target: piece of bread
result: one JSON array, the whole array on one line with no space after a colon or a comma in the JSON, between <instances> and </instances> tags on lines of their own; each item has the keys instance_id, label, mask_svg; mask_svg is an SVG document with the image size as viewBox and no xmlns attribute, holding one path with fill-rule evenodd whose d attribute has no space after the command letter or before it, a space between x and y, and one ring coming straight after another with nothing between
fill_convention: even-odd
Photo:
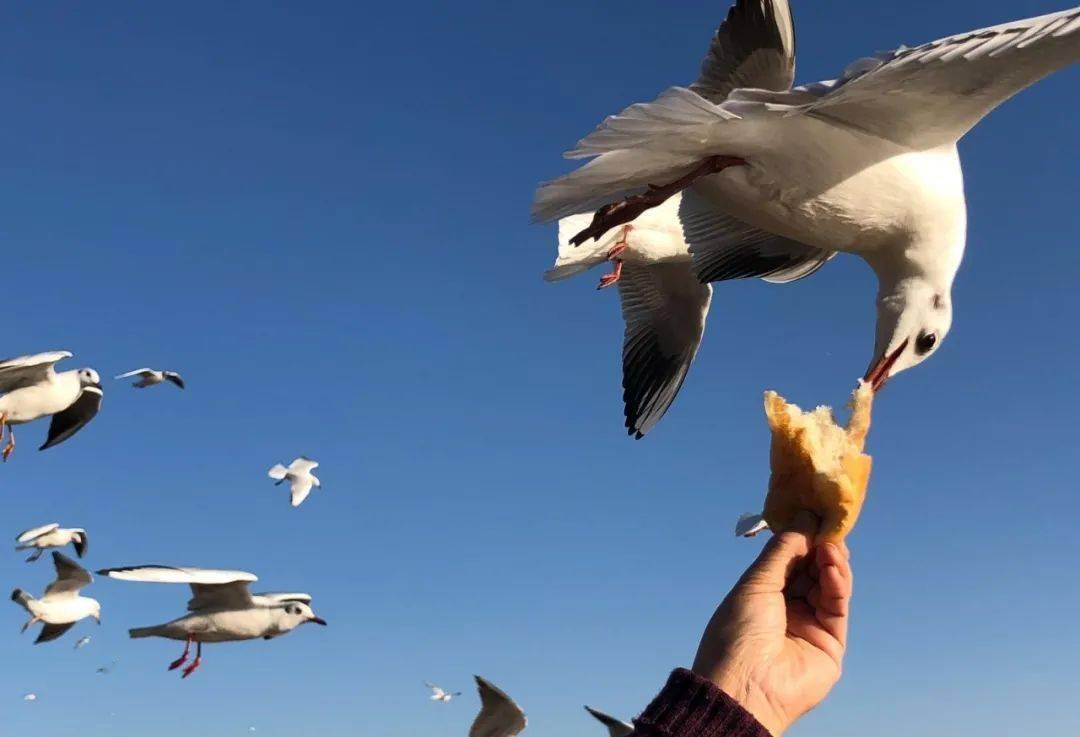
<instances>
[{"instance_id":1,"label":"piece of bread","mask_svg":"<svg viewBox=\"0 0 1080 737\"><path fill-rule=\"evenodd\" d=\"M847 428L838 426L829 407L822 406L811 412L804 412L772 391L765 393L765 409L772 436L770 459L771 473L763 517L773 531L779 533L789 526L798 511L804 509L815 513L821 520L817 542L839 542L852 530L862 507L871 470L871 456L862 453L870 424L874 392L868 384L862 382L852 396L852 414Z\"/></svg>"}]
</instances>

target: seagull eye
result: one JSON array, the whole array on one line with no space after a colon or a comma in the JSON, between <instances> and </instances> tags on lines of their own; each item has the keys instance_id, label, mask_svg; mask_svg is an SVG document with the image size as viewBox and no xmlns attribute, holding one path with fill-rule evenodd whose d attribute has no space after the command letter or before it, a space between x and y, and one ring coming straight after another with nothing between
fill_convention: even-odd
<instances>
[{"instance_id":1,"label":"seagull eye","mask_svg":"<svg viewBox=\"0 0 1080 737\"><path fill-rule=\"evenodd\" d=\"M937 342L937 337L935 333L921 333L915 342L915 349L918 355L925 355L931 351L935 346Z\"/></svg>"}]
</instances>

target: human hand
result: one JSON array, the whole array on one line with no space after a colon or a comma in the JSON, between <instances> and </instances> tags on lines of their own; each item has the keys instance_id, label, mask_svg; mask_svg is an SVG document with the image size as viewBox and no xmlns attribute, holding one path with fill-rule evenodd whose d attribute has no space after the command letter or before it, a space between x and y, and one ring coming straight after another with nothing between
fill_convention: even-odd
<instances>
[{"instance_id":1,"label":"human hand","mask_svg":"<svg viewBox=\"0 0 1080 737\"><path fill-rule=\"evenodd\" d=\"M710 680L749 711L775 737L787 730L797 719L821 702L839 679L845 648L853 580L847 546L828 543L815 547L812 542L819 523L811 513L801 511L791 528L773 538L723 601L707 626L692 669L695 673Z\"/></svg>"}]
</instances>

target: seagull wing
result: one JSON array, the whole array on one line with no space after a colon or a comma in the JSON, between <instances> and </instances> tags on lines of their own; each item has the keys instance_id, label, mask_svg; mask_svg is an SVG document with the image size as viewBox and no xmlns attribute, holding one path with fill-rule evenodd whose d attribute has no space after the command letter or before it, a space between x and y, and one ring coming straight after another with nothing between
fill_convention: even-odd
<instances>
[{"instance_id":1,"label":"seagull wing","mask_svg":"<svg viewBox=\"0 0 1080 737\"><path fill-rule=\"evenodd\" d=\"M54 372L54 365L58 362L73 355L67 351L55 351L7 359L0 361L0 394L11 392L17 389L42 382Z\"/></svg>"},{"instance_id":2,"label":"seagull wing","mask_svg":"<svg viewBox=\"0 0 1080 737\"><path fill-rule=\"evenodd\" d=\"M145 377L153 375L155 372L153 369L144 367L139 369L134 370L123 373L114 377L117 380L136 376Z\"/></svg>"},{"instance_id":3,"label":"seagull wing","mask_svg":"<svg viewBox=\"0 0 1080 737\"><path fill-rule=\"evenodd\" d=\"M804 88L823 95L805 110L808 114L845 124L895 142L918 149L955 143L994 108L1045 76L1080 60L1080 7L960 34L911 48L903 48L853 63L839 81Z\"/></svg>"},{"instance_id":4,"label":"seagull wing","mask_svg":"<svg viewBox=\"0 0 1080 737\"><path fill-rule=\"evenodd\" d=\"M38 450L44 450L60 443L71 437L94 418L100 409L103 398L103 390L96 386L85 386L73 404L66 409L53 415L46 441Z\"/></svg>"},{"instance_id":5,"label":"seagull wing","mask_svg":"<svg viewBox=\"0 0 1080 737\"><path fill-rule=\"evenodd\" d=\"M720 26L703 61L699 78L690 88L705 98L715 103L722 102L734 88L751 87L780 91L790 89L795 73L795 36L791 11L787 0L737 0Z\"/></svg>"},{"instance_id":6,"label":"seagull wing","mask_svg":"<svg viewBox=\"0 0 1080 737\"><path fill-rule=\"evenodd\" d=\"M50 624L46 623L33 643L38 644L51 641L57 639L74 626L74 622L59 624Z\"/></svg>"},{"instance_id":7,"label":"seagull wing","mask_svg":"<svg viewBox=\"0 0 1080 737\"><path fill-rule=\"evenodd\" d=\"M52 553L57 575L56 579L46 588L43 599L55 599L75 596L81 589L92 582L92 578L88 571L69 558L58 552Z\"/></svg>"},{"instance_id":8,"label":"seagull wing","mask_svg":"<svg viewBox=\"0 0 1080 737\"><path fill-rule=\"evenodd\" d=\"M301 456L293 461L290 465L288 471L295 473L309 473L320 465L318 462L303 456Z\"/></svg>"},{"instance_id":9,"label":"seagull wing","mask_svg":"<svg viewBox=\"0 0 1080 737\"><path fill-rule=\"evenodd\" d=\"M297 507L301 505L309 495L314 484L314 477L309 474L305 476L293 476L291 480L290 487L291 497L290 502L292 507Z\"/></svg>"},{"instance_id":10,"label":"seagull wing","mask_svg":"<svg viewBox=\"0 0 1080 737\"><path fill-rule=\"evenodd\" d=\"M254 574L241 571L153 565L146 565L98 570L99 575L125 581L189 584L194 595L188 603L188 611L194 611L212 608L246 608L255 604L248 590L249 583L258 580Z\"/></svg>"},{"instance_id":11,"label":"seagull wing","mask_svg":"<svg viewBox=\"0 0 1080 737\"><path fill-rule=\"evenodd\" d=\"M626 427L631 435L641 438L662 418L679 391L699 348L712 295L712 287L700 283L688 264L668 262L644 266L625 264L618 284L626 326L623 347L623 383Z\"/></svg>"},{"instance_id":12,"label":"seagull wing","mask_svg":"<svg viewBox=\"0 0 1080 737\"><path fill-rule=\"evenodd\" d=\"M527 717L517 704L500 689L479 676L475 676L481 700L481 709L470 729L468 737L512 737L522 732L527 726Z\"/></svg>"},{"instance_id":13,"label":"seagull wing","mask_svg":"<svg viewBox=\"0 0 1080 737\"><path fill-rule=\"evenodd\" d=\"M80 559L84 557L88 547L88 535L84 529L79 528L74 530L73 544L77 554Z\"/></svg>"},{"instance_id":14,"label":"seagull wing","mask_svg":"<svg viewBox=\"0 0 1080 737\"><path fill-rule=\"evenodd\" d=\"M163 372L164 379L176 385L181 389L185 389L185 382L179 373L168 371Z\"/></svg>"},{"instance_id":15,"label":"seagull wing","mask_svg":"<svg viewBox=\"0 0 1080 737\"><path fill-rule=\"evenodd\" d=\"M210 584L194 583L190 584L193 596L187 605L189 611L239 609L246 609L255 605L255 601L250 593L248 581L234 581L227 583Z\"/></svg>"},{"instance_id":16,"label":"seagull wing","mask_svg":"<svg viewBox=\"0 0 1080 737\"><path fill-rule=\"evenodd\" d=\"M608 728L610 737L627 737L633 733L634 729L633 725L629 724L598 710L592 708L586 705L585 710Z\"/></svg>"},{"instance_id":17,"label":"seagull wing","mask_svg":"<svg viewBox=\"0 0 1080 737\"><path fill-rule=\"evenodd\" d=\"M254 603L259 606L271 606L278 604L289 602L298 602L310 604L313 598L310 594L298 592L259 592L251 595Z\"/></svg>"},{"instance_id":18,"label":"seagull wing","mask_svg":"<svg viewBox=\"0 0 1080 737\"><path fill-rule=\"evenodd\" d=\"M53 531L59 528L59 523L52 523L45 525L27 530L19 534L16 539L17 543L21 544L29 542L43 535Z\"/></svg>"}]
</instances>

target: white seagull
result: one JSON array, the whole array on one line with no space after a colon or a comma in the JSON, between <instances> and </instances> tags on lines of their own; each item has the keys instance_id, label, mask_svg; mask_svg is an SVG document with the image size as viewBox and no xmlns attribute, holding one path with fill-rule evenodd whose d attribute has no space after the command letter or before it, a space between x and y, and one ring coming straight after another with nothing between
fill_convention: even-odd
<instances>
[{"instance_id":1,"label":"white seagull","mask_svg":"<svg viewBox=\"0 0 1080 737\"><path fill-rule=\"evenodd\" d=\"M85 368L57 373L54 369L56 363L73 355L69 351L55 351L0 361L0 442L6 425L9 443L3 448L2 457L6 461L15 447L14 425L27 423L46 416L52 417L47 440L39 449L44 450L68 439L89 422L99 411L103 396L99 375L93 369Z\"/></svg>"},{"instance_id":2,"label":"white seagull","mask_svg":"<svg viewBox=\"0 0 1080 737\"><path fill-rule=\"evenodd\" d=\"M101 620L101 607L98 601L80 595L81 589L93 582L88 572L72 560L54 550L53 557L57 577L47 588L40 600L17 588L12 592L11 599L25 609L32 616L22 627L22 632L38 621L45 623L34 644L56 640L81 619L92 617L100 624Z\"/></svg>"},{"instance_id":3,"label":"white seagull","mask_svg":"<svg viewBox=\"0 0 1080 737\"><path fill-rule=\"evenodd\" d=\"M69 544L73 545L78 557L83 558L88 546L88 537L85 529L79 528L61 528L58 523L52 523L24 531L16 537L16 551L35 550L27 559L27 562L33 562L39 559L46 549L53 548L61 548Z\"/></svg>"},{"instance_id":4,"label":"white seagull","mask_svg":"<svg viewBox=\"0 0 1080 737\"><path fill-rule=\"evenodd\" d=\"M296 508L308 497L313 486L321 488L321 481L311 472L320 465L315 461L302 456L294 460L288 467L279 463L270 468L268 474L270 478L276 480L275 485L279 485L287 480L290 484L291 496L291 505Z\"/></svg>"},{"instance_id":5,"label":"white seagull","mask_svg":"<svg viewBox=\"0 0 1080 737\"><path fill-rule=\"evenodd\" d=\"M940 346L952 323L951 287L966 245L966 210L957 141L991 110L1034 82L1080 59L1080 7L960 34L912 48L906 47L855 62L836 80L790 89L794 74L794 34L787 0L738 0L714 39L697 82L688 88L672 87L653 102L634 105L607 120L567 155L571 158L593 158L585 166L538 189L533 216L542 222L599 208L591 224L570 240L578 245L620 226L684 190L679 209L697 274L704 283L733 277L767 276L779 265L813 264L838 251L860 255L879 278L875 349L866 378L878 390L888 378L925 360ZM672 384L672 351L661 348L639 371L647 402L660 403Z\"/></svg>"},{"instance_id":6,"label":"white seagull","mask_svg":"<svg viewBox=\"0 0 1080 737\"><path fill-rule=\"evenodd\" d=\"M429 682L425 682L425 686L431 690L432 692L430 699L434 701L449 702L454 698L461 695L461 692L455 692L451 693Z\"/></svg>"},{"instance_id":7,"label":"white seagull","mask_svg":"<svg viewBox=\"0 0 1080 737\"><path fill-rule=\"evenodd\" d=\"M501 690L480 676L474 676L481 700L481 708L470 729L468 737L513 737L524 731L527 725L526 715L516 703Z\"/></svg>"},{"instance_id":8,"label":"white seagull","mask_svg":"<svg viewBox=\"0 0 1080 737\"><path fill-rule=\"evenodd\" d=\"M610 737L628 737L635 731L632 725L586 705L585 710L608 728Z\"/></svg>"},{"instance_id":9,"label":"white seagull","mask_svg":"<svg viewBox=\"0 0 1080 737\"><path fill-rule=\"evenodd\" d=\"M311 596L303 593L273 593L251 594L248 585L258 579L254 574L236 571L150 565L143 566L103 569L98 574L119 580L161 583L181 583L190 585L193 595L187 606L188 614L165 624L129 629L130 638L158 637L186 642L182 656L169 665L169 671L179 668L188 661L192 642L197 645L195 660L182 671L182 677L187 679L201 664L202 643L226 642L273 638L287 634L300 625L309 622L325 626L326 621L316 616L310 606Z\"/></svg>"},{"instance_id":10,"label":"white seagull","mask_svg":"<svg viewBox=\"0 0 1080 737\"><path fill-rule=\"evenodd\" d=\"M131 385L135 388L145 388L159 384L166 381L173 383L181 389L185 389L185 384L183 379L179 373L165 370L159 370L148 368L142 368L123 373L114 377L116 380L138 376L140 379Z\"/></svg>"},{"instance_id":11,"label":"white seagull","mask_svg":"<svg viewBox=\"0 0 1080 737\"><path fill-rule=\"evenodd\" d=\"M81 649L90 643L92 638L88 635L86 635L76 641L73 649L77 650Z\"/></svg>"}]
</instances>

